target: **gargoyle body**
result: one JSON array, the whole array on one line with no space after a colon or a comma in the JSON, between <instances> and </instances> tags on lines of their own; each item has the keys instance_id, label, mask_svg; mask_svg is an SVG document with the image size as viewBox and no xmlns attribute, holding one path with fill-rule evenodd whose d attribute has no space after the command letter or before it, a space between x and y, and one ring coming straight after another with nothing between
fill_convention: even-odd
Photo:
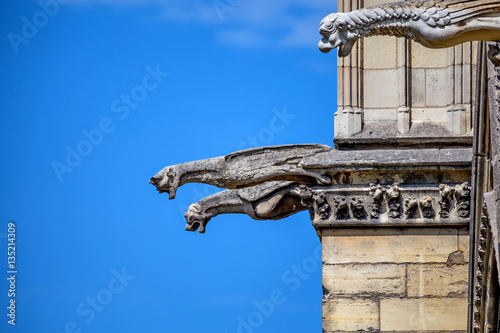
<instances>
[{"instance_id":1,"label":"gargoyle body","mask_svg":"<svg viewBox=\"0 0 500 333\"><path fill-rule=\"evenodd\" d=\"M246 214L252 218L258 220L272 220L281 219L309 208L311 204L312 191L307 187L290 181L274 181L239 190L225 190L207 197L195 203L191 204L184 216L187 222L185 229L188 231L195 231L199 229L199 233L204 233L209 220L218 215L232 213Z\"/></svg>"},{"instance_id":2,"label":"gargoyle body","mask_svg":"<svg viewBox=\"0 0 500 333\"><path fill-rule=\"evenodd\" d=\"M318 46L322 52L326 53L335 48L339 48L338 55L342 57L349 55L354 44L359 38L381 35L388 35L408 38L430 48L440 48L453 46L469 41L479 40L500 41L500 0L472 0L468 1L458 0L416 0L391 3L374 7L369 7L346 13L334 13L327 16L321 22L319 32L323 37Z\"/></svg>"}]
</instances>

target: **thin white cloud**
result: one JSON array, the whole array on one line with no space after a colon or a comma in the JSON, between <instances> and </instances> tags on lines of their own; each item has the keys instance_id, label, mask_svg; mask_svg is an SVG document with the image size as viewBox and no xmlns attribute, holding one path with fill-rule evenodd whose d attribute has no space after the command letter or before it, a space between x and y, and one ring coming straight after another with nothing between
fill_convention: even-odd
<instances>
[{"instance_id":1,"label":"thin white cloud","mask_svg":"<svg viewBox=\"0 0 500 333\"><path fill-rule=\"evenodd\" d=\"M323 17L337 9L337 0L199 0L173 0L169 1L155 0L72 0L72 3L83 5L100 4L127 6L154 6L159 8L158 18L187 23L195 23L201 25L210 25L216 27L216 36L218 41L237 47L269 47L273 46L284 47L309 47L317 45L320 37L317 31L320 22Z\"/></svg>"}]
</instances>

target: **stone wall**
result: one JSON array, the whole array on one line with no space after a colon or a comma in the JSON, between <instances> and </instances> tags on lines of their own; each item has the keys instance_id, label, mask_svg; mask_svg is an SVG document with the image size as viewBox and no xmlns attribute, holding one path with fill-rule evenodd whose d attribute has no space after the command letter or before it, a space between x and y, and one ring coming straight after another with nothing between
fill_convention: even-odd
<instances>
[{"instance_id":1,"label":"stone wall","mask_svg":"<svg viewBox=\"0 0 500 333\"><path fill-rule=\"evenodd\" d=\"M338 57L338 108L335 114L335 137L337 146L346 143L365 143L366 139L373 139L383 137L402 137L404 142L412 141L417 142L424 137L430 142L457 142L471 144L472 119L471 110L473 104L475 69L477 42L471 42L444 49L428 49L417 43L400 38L384 36L376 36L357 41L349 57ZM369 6L396 1L376 0L340 0L339 5L339 12L346 12Z\"/></svg>"},{"instance_id":2,"label":"stone wall","mask_svg":"<svg viewBox=\"0 0 500 333\"><path fill-rule=\"evenodd\" d=\"M361 331L376 332L465 332L467 324L467 293L469 236L466 228L380 228L331 228L322 230L323 256L323 332L357 332Z\"/></svg>"}]
</instances>

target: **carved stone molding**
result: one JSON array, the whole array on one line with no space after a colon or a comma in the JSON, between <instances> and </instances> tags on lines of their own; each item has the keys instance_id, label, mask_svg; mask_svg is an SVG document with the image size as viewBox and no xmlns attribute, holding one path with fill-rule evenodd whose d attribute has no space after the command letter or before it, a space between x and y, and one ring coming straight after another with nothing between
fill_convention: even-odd
<instances>
[{"instance_id":1,"label":"carved stone molding","mask_svg":"<svg viewBox=\"0 0 500 333\"><path fill-rule=\"evenodd\" d=\"M477 255L476 260L474 288L473 293L474 293L473 304L473 333L479 333L483 332L482 327L484 313L483 308L485 298L486 270L487 261L489 235L489 218L486 204L483 204L482 209L480 223L479 227L478 242L476 250Z\"/></svg>"},{"instance_id":2,"label":"carved stone molding","mask_svg":"<svg viewBox=\"0 0 500 333\"><path fill-rule=\"evenodd\" d=\"M469 220L470 189L467 181L455 186L448 184L421 186L403 186L397 183L384 187L379 184L369 184L369 187L332 188L325 189L324 185L320 191L323 199L330 205L332 213L329 219L317 217L323 213L318 211L313 215L317 218L312 223L319 227L328 227L356 225L467 225ZM318 187L313 187L312 192L316 191ZM324 212L324 200L322 208Z\"/></svg>"}]
</instances>

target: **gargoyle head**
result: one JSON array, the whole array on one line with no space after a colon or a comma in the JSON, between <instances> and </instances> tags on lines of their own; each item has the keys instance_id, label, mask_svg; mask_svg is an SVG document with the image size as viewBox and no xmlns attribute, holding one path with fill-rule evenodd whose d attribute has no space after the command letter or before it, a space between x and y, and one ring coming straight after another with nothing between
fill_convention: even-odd
<instances>
[{"instance_id":1,"label":"gargoyle head","mask_svg":"<svg viewBox=\"0 0 500 333\"><path fill-rule=\"evenodd\" d=\"M326 53L330 52L332 49L339 48L338 52L338 56L343 57L349 55L355 42L357 41L358 37L356 33L348 28L355 28L350 26L343 17L346 14L340 13L332 13L324 18L320 24L319 33L323 36L318 45L321 52Z\"/></svg>"},{"instance_id":2,"label":"gargoyle head","mask_svg":"<svg viewBox=\"0 0 500 333\"><path fill-rule=\"evenodd\" d=\"M206 229L206 225L208 222L209 218L202 212L200 206L196 203L192 203L184 215L186 219L186 223L185 230L193 232L199 229L199 233L205 233Z\"/></svg>"},{"instance_id":3,"label":"gargoyle head","mask_svg":"<svg viewBox=\"0 0 500 333\"><path fill-rule=\"evenodd\" d=\"M169 195L169 199L174 199L176 195L177 188L179 187L179 178L176 171L173 167L166 167L157 174L150 179L150 183L157 187L157 190L161 193L167 192Z\"/></svg>"}]
</instances>

